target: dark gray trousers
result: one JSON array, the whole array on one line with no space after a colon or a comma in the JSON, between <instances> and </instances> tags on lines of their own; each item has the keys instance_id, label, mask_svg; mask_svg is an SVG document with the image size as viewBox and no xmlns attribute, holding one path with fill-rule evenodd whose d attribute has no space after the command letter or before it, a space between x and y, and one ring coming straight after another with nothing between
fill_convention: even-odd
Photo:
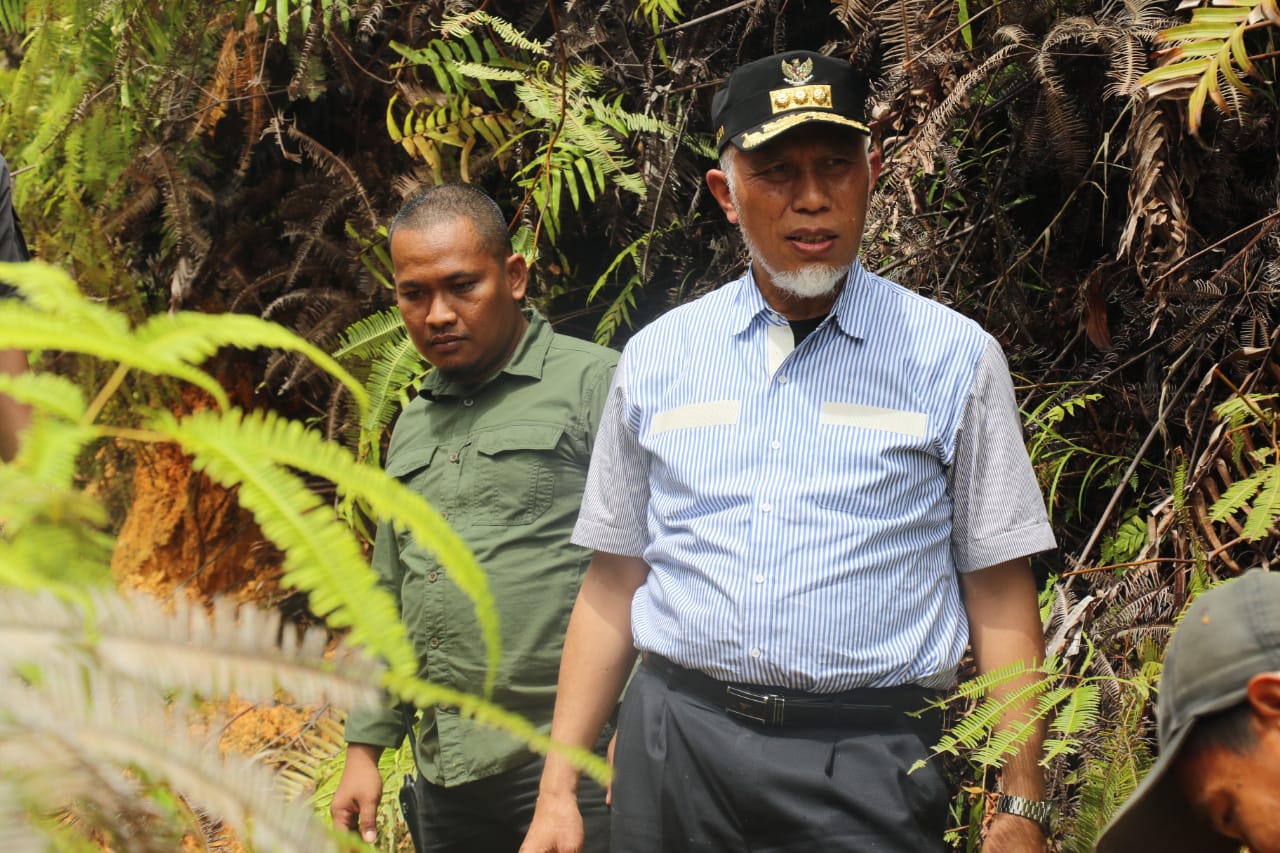
<instances>
[{"instance_id":1,"label":"dark gray trousers","mask_svg":"<svg viewBox=\"0 0 1280 853\"><path fill-rule=\"evenodd\" d=\"M638 669L627 690L620 716L613 791L612 846L614 853L667 853L727 851L757 853L834 853L838 851L914 853L942 852L949 793L935 760L910 774L910 767L928 756L928 744L904 722L891 731L766 727L733 719L721 708L671 687L647 663Z\"/></svg>"},{"instance_id":2,"label":"dark gray trousers","mask_svg":"<svg viewBox=\"0 0 1280 853\"><path fill-rule=\"evenodd\" d=\"M532 820L544 760L538 758L508 772L466 784L447 788L427 783L419 774L415 785L418 796L419 824L423 846L419 853L517 853ZM578 799L583 818L586 838L583 853L609 853L610 816L603 787L584 775L579 785ZM603 756L608 738L603 736L596 750ZM612 735L611 726L605 735Z\"/></svg>"}]
</instances>

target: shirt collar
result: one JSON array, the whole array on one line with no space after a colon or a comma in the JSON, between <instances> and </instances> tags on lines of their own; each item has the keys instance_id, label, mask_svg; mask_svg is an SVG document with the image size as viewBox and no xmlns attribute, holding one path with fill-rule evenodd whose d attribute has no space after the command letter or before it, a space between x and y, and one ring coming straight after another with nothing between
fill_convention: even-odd
<instances>
[{"instance_id":1,"label":"shirt collar","mask_svg":"<svg viewBox=\"0 0 1280 853\"><path fill-rule=\"evenodd\" d=\"M869 305L871 294L868 274L856 259L830 313L834 315L836 324L848 337L862 341L874 323L873 308ZM750 267L746 274L733 285L738 288L730 323L730 333L736 336L745 332L757 318L763 318L765 323L776 324L780 320L785 323L785 318L775 312L764 299L754 279L753 271Z\"/></svg>"},{"instance_id":2,"label":"shirt collar","mask_svg":"<svg viewBox=\"0 0 1280 853\"><path fill-rule=\"evenodd\" d=\"M439 371L431 370L422 382L422 393L429 398L456 397L469 395L486 386L503 374L541 380L547 355L555 333L548 322L536 311L525 311L529 324L508 362L494 375L477 386L468 386L444 377Z\"/></svg>"}]
</instances>

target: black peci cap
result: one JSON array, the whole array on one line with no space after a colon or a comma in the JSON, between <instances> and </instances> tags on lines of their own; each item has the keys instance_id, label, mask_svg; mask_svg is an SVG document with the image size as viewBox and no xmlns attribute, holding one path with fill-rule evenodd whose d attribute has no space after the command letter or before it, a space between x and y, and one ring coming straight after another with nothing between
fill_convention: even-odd
<instances>
[{"instance_id":1,"label":"black peci cap","mask_svg":"<svg viewBox=\"0 0 1280 853\"><path fill-rule=\"evenodd\" d=\"M867 79L847 61L807 51L790 51L748 63L735 69L713 98L712 116L716 131L717 150L722 151L730 143L743 150L752 150L791 128L809 122L823 122L848 127L863 133L871 132L865 122L865 102L868 92Z\"/></svg>"}]
</instances>

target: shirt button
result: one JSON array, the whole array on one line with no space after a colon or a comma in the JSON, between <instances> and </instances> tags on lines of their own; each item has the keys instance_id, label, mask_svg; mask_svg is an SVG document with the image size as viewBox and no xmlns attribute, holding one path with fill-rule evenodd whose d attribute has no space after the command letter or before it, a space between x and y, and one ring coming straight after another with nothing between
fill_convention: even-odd
<instances>
[{"instance_id":1,"label":"shirt button","mask_svg":"<svg viewBox=\"0 0 1280 853\"><path fill-rule=\"evenodd\" d=\"M450 462L457 463L459 459L459 454L455 452L451 453L449 458Z\"/></svg>"},{"instance_id":2,"label":"shirt button","mask_svg":"<svg viewBox=\"0 0 1280 853\"><path fill-rule=\"evenodd\" d=\"M750 656L753 658L758 658L762 655L761 649L757 648L752 648L750 651Z\"/></svg>"},{"instance_id":3,"label":"shirt button","mask_svg":"<svg viewBox=\"0 0 1280 853\"><path fill-rule=\"evenodd\" d=\"M438 648L440 644L440 640L434 637L430 639L429 644L432 649Z\"/></svg>"},{"instance_id":4,"label":"shirt button","mask_svg":"<svg viewBox=\"0 0 1280 853\"><path fill-rule=\"evenodd\" d=\"M765 582L765 576L761 573L757 573L754 578L754 579L757 584Z\"/></svg>"},{"instance_id":5,"label":"shirt button","mask_svg":"<svg viewBox=\"0 0 1280 853\"><path fill-rule=\"evenodd\" d=\"M772 505L769 503L763 503L761 506L761 511L765 513L769 513L772 509Z\"/></svg>"},{"instance_id":6,"label":"shirt button","mask_svg":"<svg viewBox=\"0 0 1280 853\"><path fill-rule=\"evenodd\" d=\"M779 450L781 447L781 442L777 440L773 440L770 445L771 449L775 450Z\"/></svg>"},{"instance_id":7,"label":"shirt button","mask_svg":"<svg viewBox=\"0 0 1280 853\"><path fill-rule=\"evenodd\" d=\"M437 581L439 577L439 573L435 571L432 571L427 574L427 580L432 583Z\"/></svg>"},{"instance_id":8,"label":"shirt button","mask_svg":"<svg viewBox=\"0 0 1280 853\"><path fill-rule=\"evenodd\" d=\"M778 380L779 384L786 384L788 381L788 377L785 375L779 375Z\"/></svg>"},{"instance_id":9,"label":"shirt button","mask_svg":"<svg viewBox=\"0 0 1280 853\"><path fill-rule=\"evenodd\" d=\"M474 400L470 398L463 399L463 405L469 407L474 405Z\"/></svg>"}]
</instances>

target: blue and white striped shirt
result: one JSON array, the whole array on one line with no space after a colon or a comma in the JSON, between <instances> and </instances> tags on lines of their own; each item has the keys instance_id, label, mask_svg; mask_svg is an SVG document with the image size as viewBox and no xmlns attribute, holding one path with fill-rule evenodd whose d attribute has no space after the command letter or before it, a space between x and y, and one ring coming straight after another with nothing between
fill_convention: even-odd
<instances>
[{"instance_id":1,"label":"blue and white striped shirt","mask_svg":"<svg viewBox=\"0 0 1280 853\"><path fill-rule=\"evenodd\" d=\"M720 679L827 693L865 685L950 684L969 637L956 575L1055 547L1041 495L1028 460L1007 367L998 344L973 321L855 265L829 317L797 347L787 321L765 303L750 274L664 316L637 334L624 350L600 427L574 542L601 551L643 558L651 568L631 607L635 646Z\"/></svg>"}]
</instances>

